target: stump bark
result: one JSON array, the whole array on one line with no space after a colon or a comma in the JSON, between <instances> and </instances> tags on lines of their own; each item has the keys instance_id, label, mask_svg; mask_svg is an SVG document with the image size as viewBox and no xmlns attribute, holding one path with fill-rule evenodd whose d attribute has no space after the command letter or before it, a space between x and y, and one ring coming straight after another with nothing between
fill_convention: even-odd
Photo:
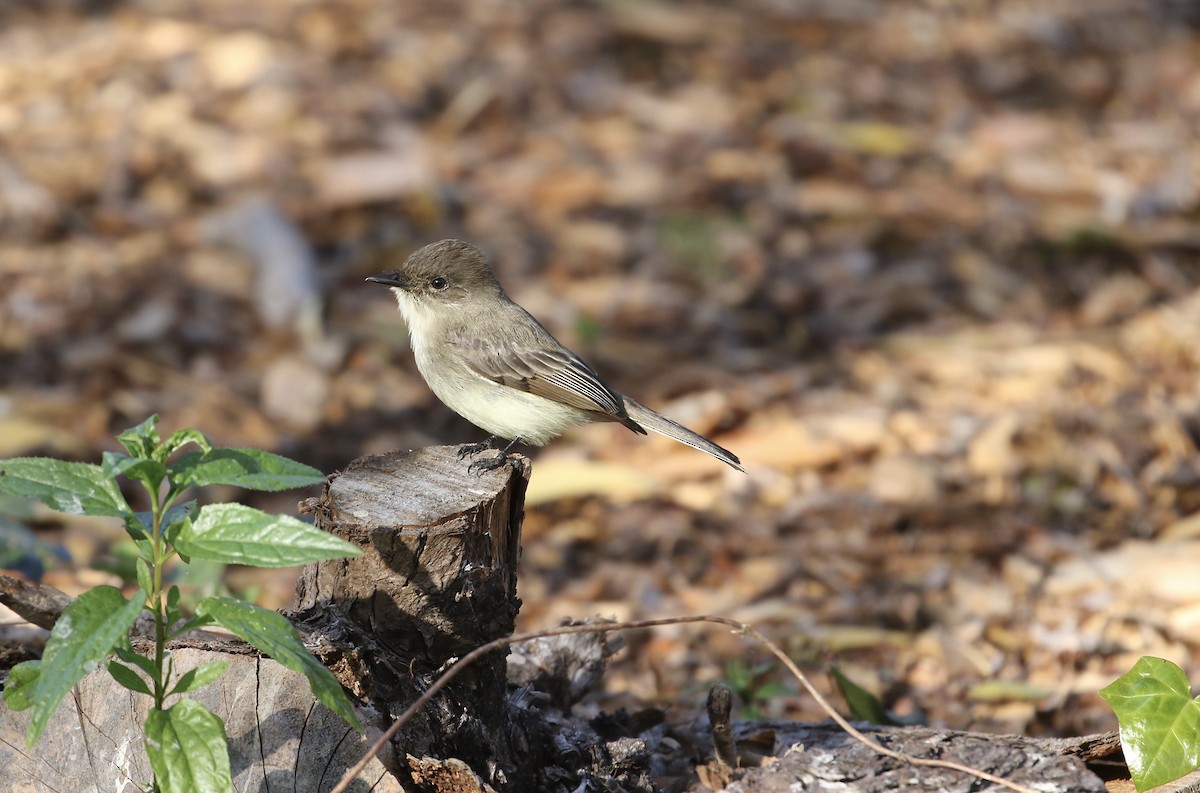
<instances>
[{"instance_id":1,"label":"stump bark","mask_svg":"<svg viewBox=\"0 0 1200 793\"><path fill-rule=\"evenodd\" d=\"M332 478L323 497L309 504L318 526L363 548L360 558L333 560L306 567L298 583L295 607L289 615L302 630L324 637L323 658L348 688L379 709L383 727L406 708L450 663L482 644L512 634L520 602L516 596L516 570L520 553L520 530L529 466L524 458L481 476L469 473L450 447L363 457ZM406 783L426 774L418 761L425 757L461 759L488 782L503 786L512 775L528 770L529 752L514 753L507 695L505 650L484 657L461 673L401 731L384 763Z\"/></svg>"}]
</instances>

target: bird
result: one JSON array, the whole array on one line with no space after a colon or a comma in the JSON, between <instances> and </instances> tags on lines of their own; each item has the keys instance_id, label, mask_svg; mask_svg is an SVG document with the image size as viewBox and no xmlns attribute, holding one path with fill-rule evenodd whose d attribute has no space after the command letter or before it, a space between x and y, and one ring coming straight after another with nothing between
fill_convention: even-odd
<instances>
[{"instance_id":1,"label":"bird","mask_svg":"<svg viewBox=\"0 0 1200 793\"><path fill-rule=\"evenodd\" d=\"M411 253L398 269L365 279L391 288L407 326L417 367L430 389L448 407L492 436L484 442L462 446L459 457L479 454L500 437L510 442L497 456L477 459L468 468L477 474L500 467L517 442L540 447L574 426L595 422L616 422L643 436L649 430L702 451L744 473L745 469L735 454L613 389L590 365L555 339L538 320L509 298L494 275L481 248L462 240L448 239L426 245Z\"/></svg>"}]
</instances>

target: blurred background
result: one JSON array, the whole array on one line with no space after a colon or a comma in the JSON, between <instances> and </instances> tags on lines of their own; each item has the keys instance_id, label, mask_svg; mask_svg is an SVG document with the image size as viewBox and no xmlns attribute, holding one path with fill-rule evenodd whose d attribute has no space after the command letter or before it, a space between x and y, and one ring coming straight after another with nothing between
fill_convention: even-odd
<instances>
[{"instance_id":1,"label":"blurred background","mask_svg":"<svg viewBox=\"0 0 1200 793\"><path fill-rule=\"evenodd\" d=\"M220 444L267 447L332 473L365 452L479 440L483 434L439 404L417 375L392 295L362 278L391 268L422 243L458 236L486 247L508 292L620 389L740 454L748 477L688 448L607 425L579 429L534 456L520 585L525 630L598 615L622 619L712 612L756 623L814 673L835 663L898 712L948 727L1073 736L1116 726L1096 692L1147 653L1171 659L1200 680L1200 469L1200 193L1200 6L1180 0L707 0L531 0L304 0L0 3L0 457L37 454L96 461L120 430L160 413L164 432L194 426ZM816 711L760 652L721 632L682 628L632 635L592 706L668 705L687 715L716 680L732 682L748 712L811 719ZM0 566L73 592L131 574L120 526L0 503ZM187 583L197 590L228 589L276 608L289 602L295 572L195 570ZM268 497L212 492L292 514L301 492Z\"/></svg>"}]
</instances>

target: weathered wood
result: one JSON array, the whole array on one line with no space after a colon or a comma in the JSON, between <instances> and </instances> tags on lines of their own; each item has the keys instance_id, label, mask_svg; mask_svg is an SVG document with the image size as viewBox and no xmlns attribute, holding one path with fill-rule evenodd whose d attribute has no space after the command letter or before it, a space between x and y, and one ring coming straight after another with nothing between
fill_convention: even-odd
<instances>
[{"instance_id":1,"label":"weathered wood","mask_svg":"<svg viewBox=\"0 0 1200 793\"><path fill-rule=\"evenodd\" d=\"M792 722L747 722L739 723L737 731L741 737L774 733L776 759L759 767L735 771L724 790L730 793L789 793L796 790L885 792L899 790L951 793L1003 789L964 772L911 764L879 754L832 724L800 724ZM1084 765L1080 741L965 732L918 727L891 728L857 724L866 735L886 747L912 757L955 761L1045 793L1104 793L1105 783ZM723 769L713 769L711 776L718 776ZM708 788L696 786L697 793Z\"/></svg>"},{"instance_id":2,"label":"weathered wood","mask_svg":"<svg viewBox=\"0 0 1200 793\"><path fill-rule=\"evenodd\" d=\"M73 601L70 597L53 586L29 583L6 575L0 575L0 603L12 610L30 623L49 630L62 612Z\"/></svg>"},{"instance_id":3,"label":"weathered wood","mask_svg":"<svg viewBox=\"0 0 1200 793\"><path fill-rule=\"evenodd\" d=\"M309 504L321 525L362 546L364 556L306 567L298 585L294 618L337 675L356 698L368 735L360 736L313 699L305 680L238 641L179 642L171 647L177 673L216 659L231 665L219 682L191 695L226 721L235 790L328 791L398 713L454 658L491 639L511 633L519 602L515 594L523 498L529 470L527 460L477 477L451 446L362 458L332 478L323 497ZM150 700L119 687L103 669L90 672L58 711L33 751L23 750L29 714L0 709L0 791L103 793L134 790L151 777L142 744L142 727ZM463 758L486 776L501 780L521 763L512 759L503 652L463 675L404 732L394 751L374 763L351 789L357 791L413 790L411 757Z\"/></svg>"},{"instance_id":4,"label":"weathered wood","mask_svg":"<svg viewBox=\"0 0 1200 793\"><path fill-rule=\"evenodd\" d=\"M328 791L347 768L365 753L370 736L360 736L329 710L314 702L304 677L258 655L241 642L209 642L210 649L179 647L172 650L177 671L185 671L203 663L219 660L230 664L226 674L217 682L190 695L225 720L236 791L298 790ZM0 791L7 793L123 793L142 789L152 776L143 747L143 727L151 699L119 687L102 668L88 674L54 714L40 742L27 752L24 741L29 712L13 713L0 705ZM401 791L400 787L378 761L362 777L373 784L372 791Z\"/></svg>"},{"instance_id":5,"label":"weathered wood","mask_svg":"<svg viewBox=\"0 0 1200 793\"><path fill-rule=\"evenodd\" d=\"M468 472L451 447L361 457L331 480L323 497L310 505L318 526L364 548L363 557L308 566L300 578L292 618L307 631L326 637L345 662L326 656L347 686L376 705L390 722L450 663L483 643L512 634L520 602L515 595L523 501L529 470L526 459L481 475ZM527 761L511 751L504 652L496 652L470 666L397 736L395 757L460 758L494 784ZM403 780L411 780L411 766L388 758L389 766Z\"/></svg>"}]
</instances>

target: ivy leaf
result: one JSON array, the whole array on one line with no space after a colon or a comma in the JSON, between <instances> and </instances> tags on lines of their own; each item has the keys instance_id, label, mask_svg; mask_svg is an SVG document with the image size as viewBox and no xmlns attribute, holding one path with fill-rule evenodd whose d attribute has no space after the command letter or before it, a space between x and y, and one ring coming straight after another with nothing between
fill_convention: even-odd
<instances>
[{"instance_id":1,"label":"ivy leaf","mask_svg":"<svg viewBox=\"0 0 1200 793\"><path fill-rule=\"evenodd\" d=\"M1099 692L1117 715L1123 752L1137 790L1144 791L1177 779L1200 767L1200 702L1191 697L1190 684L1184 672L1172 662L1156 657L1141 657L1130 671Z\"/></svg>"}]
</instances>

